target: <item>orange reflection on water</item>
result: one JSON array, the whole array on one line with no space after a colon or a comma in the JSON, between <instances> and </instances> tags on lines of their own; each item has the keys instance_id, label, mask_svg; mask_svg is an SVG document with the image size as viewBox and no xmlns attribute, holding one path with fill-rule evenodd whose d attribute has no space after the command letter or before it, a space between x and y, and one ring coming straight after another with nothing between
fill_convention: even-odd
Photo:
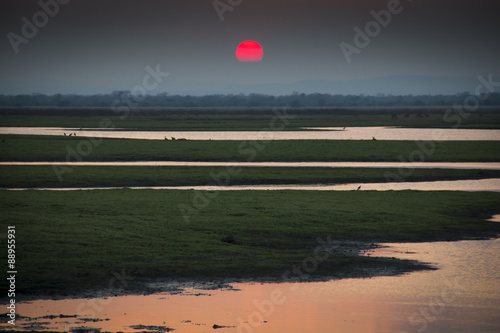
<instances>
[{"instance_id":1,"label":"orange reflection on water","mask_svg":"<svg viewBox=\"0 0 500 333\"><path fill-rule=\"evenodd\" d=\"M71 324L58 324L58 330L67 330L73 326L87 326L98 327L105 331L138 332L128 326L141 324L173 327L176 332L214 332L213 325L235 326L216 330L222 332L288 332L292 333L315 332L416 332L423 330L430 332L500 332L500 320L497 314L500 307L500 277L499 266L500 240L494 240L397 244L389 244L389 248L375 249L372 255L417 259L435 264L440 269L432 271L422 271L395 277L382 277L367 279L345 279L326 282L269 284L253 283L242 283L233 285L239 290L201 290L187 289L184 294L160 294L145 296L126 296L87 300L38 301L19 305L19 313L25 316L38 317L50 314L56 315L89 314L94 309L94 317L111 320L92 323L77 323L74 318L49 320L45 319L38 320L54 322L71 321Z\"/></svg>"}]
</instances>

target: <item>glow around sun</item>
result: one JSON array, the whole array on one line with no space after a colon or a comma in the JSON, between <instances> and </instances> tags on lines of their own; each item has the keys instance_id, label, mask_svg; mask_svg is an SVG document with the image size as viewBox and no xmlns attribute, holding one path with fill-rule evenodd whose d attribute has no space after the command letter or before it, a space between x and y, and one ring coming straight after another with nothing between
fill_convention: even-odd
<instances>
[{"instance_id":1,"label":"glow around sun","mask_svg":"<svg viewBox=\"0 0 500 333\"><path fill-rule=\"evenodd\" d=\"M263 58L263 50L261 46L257 42L251 41L246 41L241 43L236 50L236 56L239 62L260 62Z\"/></svg>"}]
</instances>

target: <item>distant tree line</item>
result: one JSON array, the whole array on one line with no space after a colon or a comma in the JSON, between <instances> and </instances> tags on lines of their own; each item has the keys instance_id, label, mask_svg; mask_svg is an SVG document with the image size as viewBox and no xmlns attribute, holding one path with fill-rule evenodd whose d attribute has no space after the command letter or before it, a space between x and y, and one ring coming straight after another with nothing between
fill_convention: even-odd
<instances>
[{"instance_id":1,"label":"distant tree line","mask_svg":"<svg viewBox=\"0 0 500 333\"><path fill-rule=\"evenodd\" d=\"M134 95L127 91L116 91L110 94L83 95L69 94L64 95L60 94L51 95L39 94L7 95L0 95L0 106L15 107L33 106L46 107L107 107L123 105L130 107L183 107L187 108L204 107L287 107L297 108L304 107L352 107L375 106L413 106L417 107L428 106L450 106L463 103L469 93L464 93L452 95L388 95L380 94L375 96L359 95L319 94L321 93L306 94L295 92L289 95L276 96L261 94L247 94L230 95L219 94L200 96L169 95L167 92L155 95ZM500 106L500 93L491 93L487 99L481 102L481 106Z\"/></svg>"}]
</instances>

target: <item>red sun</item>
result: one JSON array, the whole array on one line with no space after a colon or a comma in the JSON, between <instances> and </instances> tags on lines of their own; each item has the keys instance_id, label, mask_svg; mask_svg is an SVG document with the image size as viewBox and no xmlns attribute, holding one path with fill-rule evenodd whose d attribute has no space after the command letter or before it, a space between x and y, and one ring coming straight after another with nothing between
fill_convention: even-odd
<instances>
[{"instance_id":1,"label":"red sun","mask_svg":"<svg viewBox=\"0 0 500 333\"><path fill-rule=\"evenodd\" d=\"M236 51L236 56L239 62L258 62L262 60L263 56L263 50L261 46L257 43L253 41L245 41L239 45Z\"/></svg>"}]
</instances>

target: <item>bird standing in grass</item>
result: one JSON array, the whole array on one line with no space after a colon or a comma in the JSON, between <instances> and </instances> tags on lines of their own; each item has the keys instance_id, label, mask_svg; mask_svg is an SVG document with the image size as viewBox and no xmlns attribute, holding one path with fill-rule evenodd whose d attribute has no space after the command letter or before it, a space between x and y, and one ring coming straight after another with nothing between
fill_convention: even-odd
<instances>
[{"instance_id":1,"label":"bird standing in grass","mask_svg":"<svg viewBox=\"0 0 500 333\"><path fill-rule=\"evenodd\" d=\"M374 137L372 137L373 142L374 141L376 141L378 140Z\"/></svg>"}]
</instances>

